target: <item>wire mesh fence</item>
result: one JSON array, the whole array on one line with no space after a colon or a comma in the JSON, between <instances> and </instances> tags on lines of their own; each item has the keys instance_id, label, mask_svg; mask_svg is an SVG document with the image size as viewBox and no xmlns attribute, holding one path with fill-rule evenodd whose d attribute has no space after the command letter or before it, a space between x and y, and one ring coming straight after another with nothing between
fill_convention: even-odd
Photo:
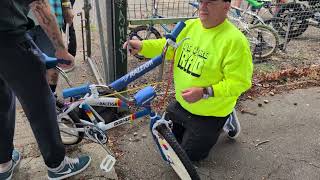
<instances>
[{"instance_id":1,"label":"wire mesh fence","mask_svg":"<svg viewBox=\"0 0 320 180\"><path fill-rule=\"evenodd\" d=\"M194 12L196 9L189 4L196 1L192 0L128 0L128 7L127 11L128 19L131 20L136 19L157 18L166 18L187 17L192 17Z\"/></svg>"},{"instance_id":2,"label":"wire mesh fence","mask_svg":"<svg viewBox=\"0 0 320 180\"><path fill-rule=\"evenodd\" d=\"M283 4L278 7L278 11L274 15L271 20L271 24L274 28L278 32L280 36L285 37L290 39L295 38L303 34L307 30L309 26L314 27L320 28L320 0L310 0L308 1L295 1Z\"/></svg>"},{"instance_id":3,"label":"wire mesh fence","mask_svg":"<svg viewBox=\"0 0 320 180\"><path fill-rule=\"evenodd\" d=\"M271 46L266 43L269 38L273 44L277 44L277 52L279 49L286 50L284 52L289 55L298 51L303 51L303 54L313 55L311 57L317 57L317 52L311 52L315 47L319 47L320 37L320 0L285 0L255 1L257 4L252 4L253 1L234 0L229 15L240 18L236 21L232 21L240 28L242 22L242 28L262 24L268 27L272 32L263 28L256 28L249 40L256 43L255 45L262 51L271 51ZM146 27L138 32L136 28L139 24L129 25L128 35L136 30L141 39L154 38L158 38L169 32L174 26L164 20L183 17L187 19L197 17L198 13L197 8L191 5L197 4L198 0L127 0L127 18L129 22L137 20L160 20L160 21L149 23L141 23ZM102 47L106 42L107 33L106 28L106 3L102 1L98 6L96 0L89 0L92 6L91 13L91 19L93 39L92 50L97 52L92 57L93 63L101 77L105 76L103 51L110 47ZM236 1L242 1L240 6L237 6ZM268 34L262 38L258 38L262 34Z\"/></svg>"},{"instance_id":4,"label":"wire mesh fence","mask_svg":"<svg viewBox=\"0 0 320 180\"><path fill-rule=\"evenodd\" d=\"M89 0L89 4L91 5L90 18L90 25L91 23L90 29L91 33L92 57L87 59L89 61L92 71L93 71L96 78L99 83L106 83L105 72L105 68L107 48L105 45L107 44L106 34L107 30L106 31L107 24L105 20L107 18L106 15L106 4L104 1L94 0Z\"/></svg>"},{"instance_id":5,"label":"wire mesh fence","mask_svg":"<svg viewBox=\"0 0 320 180\"><path fill-rule=\"evenodd\" d=\"M285 49L287 44L292 40L299 38L304 34L313 36L313 34L320 35L320 0L300 0L302 1L294 0L283 0L261 1L248 1L240 6L235 2L231 10L234 16L239 16L249 24L265 23L274 29L282 40L284 44L280 44L280 49Z\"/></svg>"}]
</instances>

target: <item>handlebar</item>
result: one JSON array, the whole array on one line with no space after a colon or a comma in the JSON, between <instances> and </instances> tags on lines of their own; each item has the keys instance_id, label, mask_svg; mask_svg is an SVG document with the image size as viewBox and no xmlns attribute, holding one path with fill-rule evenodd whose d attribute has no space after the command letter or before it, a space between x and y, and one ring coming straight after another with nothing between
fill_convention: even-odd
<instances>
[{"instance_id":1,"label":"handlebar","mask_svg":"<svg viewBox=\"0 0 320 180\"><path fill-rule=\"evenodd\" d=\"M71 63L70 61L62 59L59 59L54 57L50 57L43 53L42 52L43 59L46 65L46 68L49 69L56 67L59 64L63 64L70 65Z\"/></svg>"},{"instance_id":2,"label":"handlebar","mask_svg":"<svg viewBox=\"0 0 320 180\"><path fill-rule=\"evenodd\" d=\"M25 38L31 42L33 46L36 50L38 55L40 55L40 59L45 63L46 67L46 69L50 69L55 67L59 64L65 64L70 65L71 63L70 61L62 59L58 59L54 57L50 57L48 56L40 50L40 49L35 43L30 35L31 34L26 33L25 36Z\"/></svg>"},{"instance_id":3,"label":"handlebar","mask_svg":"<svg viewBox=\"0 0 320 180\"><path fill-rule=\"evenodd\" d=\"M84 95L90 92L90 86L89 84L85 84L77 87L72 88L64 89L62 93L63 94L63 98L75 97L79 96Z\"/></svg>"},{"instance_id":4,"label":"handlebar","mask_svg":"<svg viewBox=\"0 0 320 180\"><path fill-rule=\"evenodd\" d=\"M176 42L176 39L177 37L186 25L184 22L181 21L177 23L171 33L165 35L166 39L170 39L175 42Z\"/></svg>"}]
</instances>

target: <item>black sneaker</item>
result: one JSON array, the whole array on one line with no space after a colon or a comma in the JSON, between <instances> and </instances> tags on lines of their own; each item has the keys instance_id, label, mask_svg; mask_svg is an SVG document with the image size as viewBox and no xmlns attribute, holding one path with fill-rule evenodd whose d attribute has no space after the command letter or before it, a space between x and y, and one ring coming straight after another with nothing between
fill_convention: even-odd
<instances>
[{"instance_id":1,"label":"black sneaker","mask_svg":"<svg viewBox=\"0 0 320 180\"><path fill-rule=\"evenodd\" d=\"M223 128L226 133L227 133L229 138L233 139L237 138L240 133L241 129L240 123L237 117L236 112L234 109L233 111L230 115L230 116L227 120Z\"/></svg>"},{"instance_id":2,"label":"black sneaker","mask_svg":"<svg viewBox=\"0 0 320 180\"><path fill-rule=\"evenodd\" d=\"M63 162L62 162L63 164L61 168L59 170L55 171L48 170L48 179L51 180L59 180L67 178L75 175L78 174L84 170L88 167L91 161L91 158L88 156L81 156L78 158L74 158L74 159L67 157L66 156Z\"/></svg>"}]
</instances>

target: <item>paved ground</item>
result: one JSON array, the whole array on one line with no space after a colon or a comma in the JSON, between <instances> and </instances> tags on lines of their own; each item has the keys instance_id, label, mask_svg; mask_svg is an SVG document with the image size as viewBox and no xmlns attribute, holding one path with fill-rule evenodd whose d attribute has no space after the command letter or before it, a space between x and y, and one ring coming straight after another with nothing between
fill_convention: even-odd
<instances>
[{"instance_id":1,"label":"paved ground","mask_svg":"<svg viewBox=\"0 0 320 180\"><path fill-rule=\"evenodd\" d=\"M246 108L257 114L256 116L245 114L238 114L242 127L242 134L236 141L232 141L227 138L225 134L222 134L218 142L206 160L197 165L199 173L202 179L265 179L316 180L320 179L320 114L319 110L320 100L320 88L309 88L271 97L262 97L253 101L250 100L243 103ZM120 146L124 154L119 160L116 168L119 176L125 179L162 179L167 180L174 179L178 179L171 169L162 161L152 141L148 128L147 122L144 122L141 128L124 136L119 140ZM262 102L266 98L270 101L267 105ZM140 137L144 132L149 136L145 138ZM258 103L263 103L263 107L258 107ZM139 133L134 137L133 132Z\"/></svg>"},{"instance_id":2,"label":"paved ground","mask_svg":"<svg viewBox=\"0 0 320 180\"><path fill-rule=\"evenodd\" d=\"M298 180L302 179L311 180L316 180L320 179L320 139L319 135L320 131L320 113L318 110L320 102L320 88L312 88L308 89L297 90L286 94L278 95L271 97L262 97L253 101L249 100L242 104L252 112L257 113L256 116L245 114L238 114L241 121L242 129L242 134L236 141L232 141L227 138L225 134L222 134L218 143L212 151L207 159L197 165L197 169L202 179L283 179ZM123 136L118 139L119 147L124 154L118 158L116 169L119 179L162 179L166 180L177 179L174 173L161 159L148 131L148 125L147 121L142 121L126 131L123 131ZM14 176L17 179L45 179L46 173L36 144L28 124L22 111L18 109L15 142L16 147L24 154L19 173ZM92 166L83 174L72 179L117 179L117 175L114 172L109 174L104 173L97 167L103 157L104 153L100 147L94 144L86 142L68 149L68 154L75 155L82 153L90 154L93 158ZM267 104L263 104L264 99L271 101ZM264 107L258 107L258 103L262 103ZM145 133L147 137L141 137Z\"/></svg>"}]
</instances>

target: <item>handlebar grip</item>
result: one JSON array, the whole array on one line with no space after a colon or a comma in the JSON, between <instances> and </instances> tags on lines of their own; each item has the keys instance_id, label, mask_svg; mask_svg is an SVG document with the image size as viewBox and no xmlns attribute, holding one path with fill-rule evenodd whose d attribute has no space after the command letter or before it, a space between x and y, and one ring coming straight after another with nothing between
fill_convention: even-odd
<instances>
[{"instance_id":1,"label":"handlebar grip","mask_svg":"<svg viewBox=\"0 0 320 180\"><path fill-rule=\"evenodd\" d=\"M65 64L70 65L71 63L72 62L64 59L58 59L54 57L50 57L48 56L44 53L42 53L42 56L46 65L46 69L50 69L53 68L57 66L57 64Z\"/></svg>"},{"instance_id":2,"label":"handlebar grip","mask_svg":"<svg viewBox=\"0 0 320 180\"><path fill-rule=\"evenodd\" d=\"M62 93L63 94L63 98L74 97L82 95L84 95L89 92L90 92L90 86L89 84L85 84L77 87L72 88L64 89Z\"/></svg>"},{"instance_id":3,"label":"handlebar grip","mask_svg":"<svg viewBox=\"0 0 320 180\"><path fill-rule=\"evenodd\" d=\"M46 69L50 69L53 68L58 64L57 59L57 58L47 56L45 53L42 53L42 56L46 66Z\"/></svg>"},{"instance_id":4,"label":"handlebar grip","mask_svg":"<svg viewBox=\"0 0 320 180\"><path fill-rule=\"evenodd\" d=\"M137 105L140 106L141 106L151 101L156 95L154 88L150 86L148 86L146 87L135 94L134 98L136 102Z\"/></svg>"},{"instance_id":5,"label":"handlebar grip","mask_svg":"<svg viewBox=\"0 0 320 180\"><path fill-rule=\"evenodd\" d=\"M174 28L170 34L165 35L166 39L168 39L168 38L174 41L175 42L177 37L180 33L182 30L186 25L184 22L181 21L177 23Z\"/></svg>"}]
</instances>

